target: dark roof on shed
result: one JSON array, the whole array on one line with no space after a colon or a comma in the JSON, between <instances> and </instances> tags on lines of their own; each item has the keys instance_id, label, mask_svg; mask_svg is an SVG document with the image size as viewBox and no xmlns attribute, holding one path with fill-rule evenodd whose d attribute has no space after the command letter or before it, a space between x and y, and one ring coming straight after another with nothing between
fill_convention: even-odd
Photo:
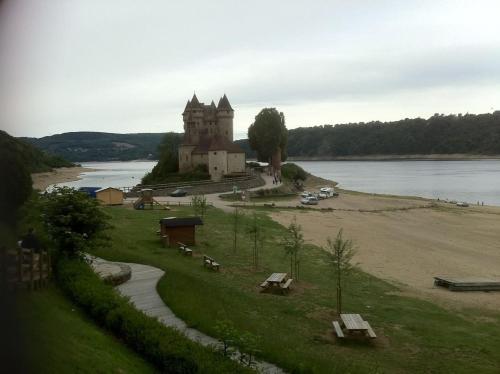
<instances>
[{"instance_id":1,"label":"dark roof on shed","mask_svg":"<svg viewBox=\"0 0 500 374\"><path fill-rule=\"evenodd\" d=\"M173 217L170 217L166 218L160 219L159 223L167 227L181 227L199 225L203 225L203 222L200 217L185 217L181 218Z\"/></svg>"}]
</instances>

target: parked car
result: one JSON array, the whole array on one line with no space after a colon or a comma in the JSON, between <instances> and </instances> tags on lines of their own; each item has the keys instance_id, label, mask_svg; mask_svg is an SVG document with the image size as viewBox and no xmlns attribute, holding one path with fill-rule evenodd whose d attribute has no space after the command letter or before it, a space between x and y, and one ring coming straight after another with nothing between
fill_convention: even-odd
<instances>
[{"instance_id":1,"label":"parked car","mask_svg":"<svg viewBox=\"0 0 500 374\"><path fill-rule=\"evenodd\" d=\"M322 187L324 188L320 188L320 193L324 194L328 197L338 196L338 194L334 189L333 187Z\"/></svg>"},{"instance_id":2,"label":"parked car","mask_svg":"<svg viewBox=\"0 0 500 374\"><path fill-rule=\"evenodd\" d=\"M305 191L301 193L301 197L306 198L310 196L312 196L312 194L310 192L306 191Z\"/></svg>"},{"instance_id":3,"label":"parked car","mask_svg":"<svg viewBox=\"0 0 500 374\"><path fill-rule=\"evenodd\" d=\"M455 204L458 206L461 207L469 207L469 204L466 202L459 202Z\"/></svg>"},{"instance_id":4,"label":"parked car","mask_svg":"<svg viewBox=\"0 0 500 374\"><path fill-rule=\"evenodd\" d=\"M169 195L172 197L183 197L187 195L187 191L186 191L182 189L178 189L176 190Z\"/></svg>"},{"instance_id":5,"label":"parked car","mask_svg":"<svg viewBox=\"0 0 500 374\"><path fill-rule=\"evenodd\" d=\"M303 198L301 201L302 204L307 205L317 205L318 203L318 198L314 196L308 196L310 197Z\"/></svg>"}]
</instances>

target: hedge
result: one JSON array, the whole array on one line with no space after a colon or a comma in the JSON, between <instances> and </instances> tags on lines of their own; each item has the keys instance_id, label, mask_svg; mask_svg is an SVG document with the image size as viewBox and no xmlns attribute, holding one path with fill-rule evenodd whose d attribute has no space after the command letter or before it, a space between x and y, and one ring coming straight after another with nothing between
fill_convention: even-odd
<instances>
[{"instance_id":1,"label":"hedge","mask_svg":"<svg viewBox=\"0 0 500 374\"><path fill-rule=\"evenodd\" d=\"M244 367L224 356L214 348L203 346L191 341L180 332L164 325L154 318L147 316L138 310L110 286L103 283L84 261L75 259L59 259L56 264L56 275L58 283L74 302L86 312L100 325L108 330L158 368L163 373L249 373L254 371Z\"/></svg>"}]
</instances>

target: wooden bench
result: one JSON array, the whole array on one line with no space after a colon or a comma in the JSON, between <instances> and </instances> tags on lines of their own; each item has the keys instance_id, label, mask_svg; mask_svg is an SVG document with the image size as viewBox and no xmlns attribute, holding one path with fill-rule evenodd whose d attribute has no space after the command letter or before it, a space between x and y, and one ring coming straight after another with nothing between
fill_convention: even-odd
<instances>
[{"instance_id":1,"label":"wooden bench","mask_svg":"<svg viewBox=\"0 0 500 374\"><path fill-rule=\"evenodd\" d=\"M260 287L265 288L269 287L269 283L267 281L263 281L265 282L261 283Z\"/></svg>"},{"instance_id":2,"label":"wooden bench","mask_svg":"<svg viewBox=\"0 0 500 374\"><path fill-rule=\"evenodd\" d=\"M184 255L192 256L193 250L189 248L184 244L178 241L179 249Z\"/></svg>"},{"instance_id":3,"label":"wooden bench","mask_svg":"<svg viewBox=\"0 0 500 374\"><path fill-rule=\"evenodd\" d=\"M291 279L289 279L284 283L280 285L280 286L283 292L284 291L289 291L291 283L293 282L293 279L289 278Z\"/></svg>"},{"instance_id":4,"label":"wooden bench","mask_svg":"<svg viewBox=\"0 0 500 374\"><path fill-rule=\"evenodd\" d=\"M364 321L364 324L367 329L367 333L370 338L372 338L372 339L377 337L370 325L367 321Z\"/></svg>"},{"instance_id":5,"label":"wooden bench","mask_svg":"<svg viewBox=\"0 0 500 374\"><path fill-rule=\"evenodd\" d=\"M208 256L204 255L203 258L203 265L219 272L220 264L218 263L212 258Z\"/></svg>"},{"instance_id":6,"label":"wooden bench","mask_svg":"<svg viewBox=\"0 0 500 374\"><path fill-rule=\"evenodd\" d=\"M337 336L337 337L342 338L344 338L345 337L340 325L337 321L333 321L332 323Z\"/></svg>"}]
</instances>

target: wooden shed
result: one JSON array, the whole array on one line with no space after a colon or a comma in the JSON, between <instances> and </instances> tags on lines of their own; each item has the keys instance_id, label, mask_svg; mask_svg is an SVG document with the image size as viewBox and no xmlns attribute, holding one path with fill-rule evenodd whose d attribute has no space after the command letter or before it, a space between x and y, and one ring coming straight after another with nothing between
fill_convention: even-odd
<instances>
[{"instance_id":1,"label":"wooden shed","mask_svg":"<svg viewBox=\"0 0 500 374\"><path fill-rule=\"evenodd\" d=\"M172 217L168 217L160 220L160 233L164 238L166 235L166 244L170 246L176 246L178 242L188 245L195 245L195 226L200 225L204 225L200 217L186 217L182 218Z\"/></svg>"},{"instance_id":2,"label":"wooden shed","mask_svg":"<svg viewBox=\"0 0 500 374\"><path fill-rule=\"evenodd\" d=\"M119 205L123 204L123 192L120 190L115 188L109 187L108 188L104 188L96 191L96 197L102 204L107 205Z\"/></svg>"}]
</instances>

